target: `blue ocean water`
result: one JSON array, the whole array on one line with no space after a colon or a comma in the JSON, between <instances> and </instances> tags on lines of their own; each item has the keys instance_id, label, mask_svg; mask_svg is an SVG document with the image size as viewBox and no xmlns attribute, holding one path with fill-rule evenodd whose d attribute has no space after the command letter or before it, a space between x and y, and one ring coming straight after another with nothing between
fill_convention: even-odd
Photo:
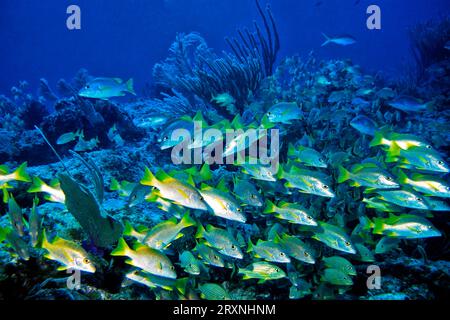
<instances>
[{"instance_id":1,"label":"blue ocean water","mask_svg":"<svg viewBox=\"0 0 450 320\"><path fill-rule=\"evenodd\" d=\"M1 1L0 38L1 42L0 77L0 92L6 92L19 81L25 79L35 86L41 76L54 83L61 78L72 76L79 68L85 68L93 74L122 77L135 77L137 88L141 88L151 81L151 67L167 55L167 49L177 33L196 31L203 35L210 46L219 52L228 48L223 38L234 35L237 27L248 26L258 17L253 0L150 0L111 1L107 0L53 1L38 2L23 0ZM371 71L379 71L391 75L399 72L403 63L411 59L410 45L407 30L418 22L447 15L450 9L447 0L394 0L361 1L351 0L278 0L271 3L278 24L282 44L280 57L295 54L306 55L313 49L320 58L347 58ZM319 48L323 41L322 32L332 34L349 33L359 41L352 49L339 47ZM366 27L366 8L372 4L380 5L382 12L382 30L369 31ZM70 31L66 28L66 8L72 4L79 5L82 11L82 30Z\"/></svg>"}]
</instances>

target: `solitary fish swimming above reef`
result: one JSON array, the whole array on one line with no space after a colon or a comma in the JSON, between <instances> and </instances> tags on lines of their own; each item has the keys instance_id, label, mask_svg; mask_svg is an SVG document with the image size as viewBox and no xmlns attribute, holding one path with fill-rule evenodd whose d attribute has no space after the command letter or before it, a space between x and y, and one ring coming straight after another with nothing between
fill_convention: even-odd
<instances>
[{"instance_id":1,"label":"solitary fish swimming above reef","mask_svg":"<svg viewBox=\"0 0 450 320\"><path fill-rule=\"evenodd\" d=\"M133 86L133 79L129 79L125 84L120 78L96 78L89 82L79 91L78 95L84 97L91 98L95 98L99 99L106 100L113 97L125 96L126 93L130 93L136 96Z\"/></svg>"}]
</instances>

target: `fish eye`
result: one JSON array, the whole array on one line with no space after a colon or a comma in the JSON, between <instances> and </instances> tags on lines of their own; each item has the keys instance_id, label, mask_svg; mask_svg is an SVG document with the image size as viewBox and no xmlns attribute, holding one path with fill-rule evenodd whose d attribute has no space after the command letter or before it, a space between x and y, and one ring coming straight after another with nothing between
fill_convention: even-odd
<instances>
[{"instance_id":1,"label":"fish eye","mask_svg":"<svg viewBox=\"0 0 450 320\"><path fill-rule=\"evenodd\" d=\"M89 89L90 87L90 85L86 85L86 88Z\"/></svg>"},{"instance_id":2,"label":"fish eye","mask_svg":"<svg viewBox=\"0 0 450 320\"><path fill-rule=\"evenodd\" d=\"M270 116L271 114L271 112L266 112L268 113L266 114Z\"/></svg>"},{"instance_id":3,"label":"fish eye","mask_svg":"<svg viewBox=\"0 0 450 320\"><path fill-rule=\"evenodd\" d=\"M345 245L348 246L350 246L350 242L349 241L345 241Z\"/></svg>"},{"instance_id":4,"label":"fish eye","mask_svg":"<svg viewBox=\"0 0 450 320\"><path fill-rule=\"evenodd\" d=\"M388 176L386 178L387 181L392 181L393 180L392 177Z\"/></svg>"},{"instance_id":5,"label":"fish eye","mask_svg":"<svg viewBox=\"0 0 450 320\"><path fill-rule=\"evenodd\" d=\"M168 137L166 135L163 139L163 141L167 141L168 139Z\"/></svg>"},{"instance_id":6,"label":"fish eye","mask_svg":"<svg viewBox=\"0 0 450 320\"><path fill-rule=\"evenodd\" d=\"M308 221L309 220L313 220L313 219L311 216L307 216Z\"/></svg>"},{"instance_id":7,"label":"fish eye","mask_svg":"<svg viewBox=\"0 0 450 320\"><path fill-rule=\"evenodd\" d=\"M431 149L432 148L431 145L426 145L427 150L428 149Z\"/></svg>"},{"instance_id":8,"label":"fish eye","mask_svg":"<svg viewBox=\"0 0 450 320\"><path fill-rule=\"evenodd\" d=\"M280 252L280 256L283 257L286 255L282 252Z\"/></svg>"},{"instance_id":9,"label":"fish eye","mask_svg":"<svg viewBox=\"0 0 450 320\"><path fill-rule=\"evenodd\" d=\"M241 208L239 208L235 209L239 212L241 212Z\"/></svg>"},{"instance_id":10,"label":"fish eye","mask_svg":"<svg viewBox=\"0 0 450 320\"><path fill-rule=\"evenodd\" d=\"M438 161L439 166L440 165L443 165L445 163L442 161Z\"/></svg>"},{"instance_id":11,"label":"fish eye","mask_svg":"<svg viewBox=\"0 0 450 320\"><path fill-rule=\"evenodd\" d=\"M219 258L217 255L215 256L214 257L215 260L219 260Z\"/></svg>"},{"instance_id":12,"label":"fish eye","mask_svg":"<svg viewBox=\"0 0 450 320\"><path fill-rule=\"evenodd\" d=\"M171 270L175 270L175 267L173 266L170 267Z\"/></svg>"},{"instance_id":13,"label":"fish eye","mask_svg":"<svg viewBox=\"0 0 450 320\"><path fill-rule=\"evenodd\" d=\"M329 186L327 185L323 185L324 190L325 189L329 189Z\"/></svg>"},{"instance_id":14,"label":"fish eye","mask_svg":"<svg viewBox=\"0 0 450 320\"><path fill-rule=\"evenodd\" d=\"M417 197L416 198L415 200L419 202L422 202L423 200L421 198Z\"/></svg>"},{"instance_id":15,"label":"fish eye","mask_svg":"<svg viewBox=\"0 0 450 320\"><path fill-rule=\"evenodd\" d=\"M279 272L280 271L277 267L275 270L275 272Z\"/></svg>"},{"instance_id":16,"label":"fish eye","mask_svg":"<svg viewBox=\"0 0 450 320\"><path fill-rule=\"evenodd\" d=\"M231 246L231 249L235 250L236 248L236 247L233 243Z\"/></svg>"},{"instance_id":17,"label":"fish eye","mask_svg":"<svg viewBox=\"0 0 450 320\"><path fill-rule=\"evenodd\" d=\"M256 199L257 197L254 193L253 195L252 193L251 198Z\"/></svg>"},{"instance_id":18,"label":"fish eye","mask_svg":"<svg viewBox=\"0 0 450 320\"><path fill-rule=\"evenodd\" d=\"M90 260L86 258L83 260L84 265L85 264L90 264Z\"/></svg>"},{"instance_id":19,"label":"fish eye","mask_svg":"<svg viewBox=\"0 0 450 320\"><path fill-rule=\"evenodd\" d=\"M304 256L307 257L309 257L309 253L305 252L304 251Z\"/></svg>"}]
</instances>

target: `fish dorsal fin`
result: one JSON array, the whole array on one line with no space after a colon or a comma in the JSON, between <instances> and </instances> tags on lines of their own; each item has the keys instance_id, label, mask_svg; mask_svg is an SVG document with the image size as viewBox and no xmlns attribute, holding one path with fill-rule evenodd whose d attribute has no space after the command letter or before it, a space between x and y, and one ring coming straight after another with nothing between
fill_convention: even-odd
<instances>
[{"instance_id":1,"label":"fish dorsal fin","mask_svg":"<svg viewBox=\"0 0 450 320\"><path fill-rule=\"evenodd\" d=\"M282 238L280 238L280 237L276 232L274 235L273 242L277 244L281 243L282 242Z\"/></svg>"},{"instance_id":2,"label":"fish dorsal fin","mask_svg":"<svg viewBox=\"0 0 450 320\"><path fill-rule=\"evenodd\" d=\"M200 190L204 191L205 190L212 190L213 188L205 183L201 183L200 188Z\"/></svg>"},{"instance_id":3,"label":"fish dorsal fin","mask_svg":"<svg viewBox=\"0 0 450 320\"><path fill-rule=\"evenodd\" d=\"M120 84L124 81L120 78L113 78L113 79L116 83Z\"/></svg>"},{"instance_id":4,"label":"fish dorsal fin","mask_svg":"<svg viewBox=\"0 0 450 320\"><path fill-rule=\"evenodd\" d=\"M136 231L139 233L145 233L149 231L149 229L147 227L140 225L136 227Z\"/></svg>"},{"instance_id":5,"label":"fish dorsal fin","mask_svg":"<svg viewBox=\"0 0 450 320\"><path fill-rule=\"evenodd\" d=\"M276 205L279 207L285 207L289 205L289 203L283 200L281 201Z\"/></svg>"},{"instance_id":6,"label":"fish dorsal fin","mask_svg":"<svg viewBox=\"0 0 450 320\"><path fill-rule=\"evenodd\" d=\"M393 224L397 222L400 218L400 216L396 216L392 213L389 213L389 217L384 221L388 224Z\"/></svg>"},{"instance_id":7,"label":"fish dorsal fin","mask_svg":"<svg viewBox=\"0 0 450 320\"><path fill-rule=\"evenodd\" d=\"M225 130L228 129L232 129L232 126L229 120L227 119L223 119L225 120L222 120L216 124L210 127L212 128Z\"/></svg>"},{"instance_id":8,"label":"fish dorsal fin","mask_svg":"<svg viewBox=\"0 0 450 320\"><path fill-rule=\"evenodd\" d=\"M303 173L304 169L302 169L294 165L292 165L292 167L290 169L290 173L293 174L299 174Z\"/></svg>"},{"instance_id":9,"label":"fish dorsal fin","mask_svg":"<svg viewBox=\"0 0 450 320\"><path fill-rule=\"evenodd\" d=\"M186 183L194 187L195 187L195 183L192 175L188 175L188 178L186 179Z\"/></svg>"},{"instance_id":10,"label":"fish dorsal fin","mask_svg":"<svg viewBox=\"0 0 450 320\"><path fill-rule=\"evenodd\" d=\"M156 178L160 181L164 181L169 179L173 179L172 177L167 174L164 170L160 169L159 169L157 173L155 174Z\"/></svg>"},{"instance_id":11,"label":"fish dorsal fin","mask_svg":"<svg viewBox=\"0 0 450 320\"><path fill-rule=\"evenodd\" d=\"M9 166L4 165L0 165L0 174L6 174L11 170L7 167Z\"/></svg>"},{"instance_id":12,"label":"fish dorsal fin","mask_svg":"<svg viewBox=\"0 0 450 320\"><path fill-rule=\"evenodd\" d=\"M53 245L59 245L57 244L61 245L66 244L68 241L58 236L55 236L51 243Z\"/></svg>"},{"instance_id":13,"label":"fish dorsal fin","mask_svg":"<svg viewBox=\"0 0 450 320\"><path fill-rule=\"evenodd\" d=\"M175 217L170 217L172 218L165 220L167 221L162 222L165 224L177 224L178 222L177 218Z\"/></svg>"},{"instance_id":14,"label":"fish dorsal fin","mask_svg":"<svg viewBox=\"0 0 450 320\"><path fill-rule=\"evenodd\" d=\"M411 176L412 179L415 180L421 180L426 178L426 176L422 174L418 173L412 173Z\"/></svg>"},{"instance_id":15,"label":"fish dorsal fin","mask_svg":"<svg viewBox=\"0 0 450 320\"><path fill-rule=\"evenodd\" d=\"M56 179L51 180L49 184L49 186L53 187L54 188L60 188L60 182L59 180L55 178Z\"/></svg>"},{"instance_id":16,"label":"fish dorsal fin","mask_svg":"<svg viewBox=\"0 0 450 320\"><path fill-rule=\"evenodd\" d=\"M213 175L211 170L209 164L205 163L201 168L199 173L202 180L205 181L212 179Z\"/></svg>"},{"instance_id":17,"label":"fish dorsal fin","mask_svg":"<svg viewBox=\"0 0 450 320\"><path fill-rule=\"evenodd\" d=\"M365 168L367 168L362 164L356 164L352 166L352 170L350 171L357 172L358 172L364 169Z\"/></svg>"},{"instance_id":18,"label":"fish dorsal fin","mask_svg":"<svg viewBox=\"0 0 450 320\"><path fill-rule=\"evenodd\" d=\"M196 167L194 166L190 168L184 170L185 172L192 176L194 176L198 174L198 171ZM173 171L175 171L174 169Z\"/></svg>"},{"instance_id":19,"label":"fish dorsal fin","mask_svg":"<svg viewBox=\"0 0 450 320\"><path fill-rule=\"evenodd\" d=\"M229 191L226 185L225 180L223 177L218 183L216 186L216 190L217 189L223 192L227 192Z\"/></svg>"},{"instance_id":20,"label":"fish dorsal fin","mask_svg":"<svg viewBox=\"0 0 450 320\"><path fill-rule=\"evenodd\" d=\"M261 127L264 129L270 129L274 127L275 127L275 123L270 122L267 115L266 114L262 117L261 122Z\"/></svg>"},{"instance_id":21,"label":"fish dorsal fin","mask_svg":"<svg viewBox=\"0 0 450 320\"><path fill-rule=\"evenodd\" d=\"M133 250L137 251L142 250L148 248L147 246L138 242L135 242L133 246Z\"/></svg>"},{"instance_id":22,"label":"fish dorsal fin","mask_svg":"<svg viewBox=\"0 0 450 320\"><path fill-rule=\"evenodd\" d=\"M181 120L191 122L194 120L190 117L191 116L185 115L183 116L182 116L178 119Z\"/></svg>"},{"instance_id":23,"label":"fish dorsal fin","mask_svg":"<svg viewBox=\"0 0 450 320\"><path fill-rule=\"evenodd\" d=\"M196 121L201 122L202 127L207 127L208 125L206 121L203 116L201 111L198 111L193 118L193 121Z\"/></svg>"}]
</instances>

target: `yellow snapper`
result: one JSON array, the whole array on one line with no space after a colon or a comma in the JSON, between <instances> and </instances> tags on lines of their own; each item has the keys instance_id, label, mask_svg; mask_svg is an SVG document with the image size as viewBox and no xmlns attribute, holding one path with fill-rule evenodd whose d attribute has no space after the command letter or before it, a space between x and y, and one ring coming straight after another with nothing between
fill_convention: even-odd
<instances>
[{"instance_id":1,"label":"yellow snapper","mask_svg":"<svg viewBox=\"0 0 450 320\"><path fill-rule=\"evenodd\" d=\"M327 181L328 177L323 174L322 173L299 168L295 166L292 166L289 172L280 169L279 177L287 180L286 187L299 189L300 192L305 193L332 198L336 196L331 189Z\"/></svg>"},{"instance_id":2,"label":"yellow snapper","mask_svg":"<svg viewBox=\"0 0 450 320\"><path fill-rule=\"evenodd\" d=\"M334 256L330 257L324 257L322 260L324 264L326 267L339 270L344 273L351 276L355 276L356 274L356 270L354 266L353 266L351 262L344 258L339 256Z\"/></svg>"},{"instance_id":3,"label":"yellow snapper","mask_svg":"<svg viewBox=\"0 0 450 320\"><path fill-rule=\"evenodd\" d=\"M143 244L145 244L151 248L155 249L160 250L167 248L171 243L173 241L183 236L181 232L182 230L191 226L195 226L196 222L189 216L189 212L188 211L178 223L176 218L172 218L168 220L162 222L152 228L147 234L143 240Z\"/></svg>"},{"instance_id":4,"label":"yellow snapper","mask_svg":"<svg viewBox=\"0 0 450 320\"><path fill-rule=\"evenodd\" d=\"M320 228L314 232L313 239L317 240L334 249L340 251L352 254L356 254L356 250L349 237L342 228L323 222L319 222Z\"/></svg>"},{"instance_id":5,"label":"yellow snapper","mask_svg":"<svg viewBox=\"0 0 450 320\"><path fill-rule=\"evenodd\" d=\"M413 173L410 179L403 171L399 170L398 173L398 181L402 184L411 186L415 190L424 194L428 196L434 196L446 198L450 198L450 186L446 184L446 182L438 177L434 176Z\"/></svg>"},{"instance_id":6,"label":"yellow snapper","mask_svg":"<svg viewBox=\"0 0 450 320\"><path fill-rule=\"evenodd\" d=\"M296 148L291 142L288 147L288 156L294 159L294 161L300 162L307 166L317 167L322 168L326 168L327 166L326 159L322 156L323 155L314 149L302 146L301 145Z\"/></svg>"},{"instance_id":7,"label":"yellow snapper","mask_svg":"<svg viewBox=\"0 0 450 320\"><path fill-rule=\"evenodd\" d=\"M129 79L125 84L120 78L96 78L90 81L79 91L78 95L82 97L102 99L107 100L112 97L125 96L126 92L135 95L136 95L133 86L133 79Z\"/></svg>"},{"instance_id":8,"label":"yellow snapper","mask_svg":"<svg viewBox=\"0 0 450 320\"><path fill-rule=\"evenodd\" d=\"M140 184L126 181L125 180L120 182L114 178L111 179L110 190L113 191L117 191L119 195L125 197L129 197L133 191L134 188Z\"/></svg>"},{"instance_id":9,"label":"yellow snapper","mask_svg":"<svg viewBox=\"0 0 450 320\"><path fill-rule=\"evenodd\" d=\"M123 238L120 238L117 247L111 253L112 256L126 256L130 258L126 263L134 266L154 275L173 279L177 279L175 268L170 260L166 255L159 251L148 247L148 246L138 243L135 244L133 250L129 247Z\"/></svg>"},{"instance_id":10,"label":"yellow snapper","mask_svg":"<svg viewBox=\"0 0 450 320\"><path fill-rule=\"evenodd\" d=\"M433 237L437 237L441 236L440 231L435 228L430 221L422 217L414 215L404 214L398 216L390 215L389 218L374 218L373 222L374 226L373 231L374 234L381 234L386 236L395 238L416 239Z\"/></svg>"},{"instance_id":11,"label":"yellow snapper","mask_svg":"<svg viewBox=\"0 0 450 320\"><path fill-rule=\"evenodd\" d=\"M422 147L411 147L406 150L404 150L394 145L389 150L386 158L386 162L397 162L399 163L398 167L410 169L414 169L427 171L447 173L450 172L450 168L439 153L431 149L426 148Z\"/></svg>"},{"instance_id":12,"label":"yellow snapper","mask_svg":"<svg viewBox=\"0 0 450 320\"><path fill-rule=\"evenodd\" d=\"M203 243L197 243L196 247L194 249L205 264L206 264L218 267L225 267L225 263L223 259L218 252L214 249L209 246L208 246Z\"/></svg>"},{"instance_id":13,"label":"yellow snapper","mask_svg":"<svg viewBox=\"0 0 450 320\"><path fill-rule=\"evenodd\" d=\"M421 138L411 134L404 134L393 132L389 127L385 126L378 131L376 131L373 139L370 143L370 147L382 145L389 147L397 146L402 149L406 150L412 147L423 147L427 149L432 149L431 145L427 142L422 139Z\"/></svg>"},{"instance_id":14,"label":"yellow snapper","mask_svg":"<svg viewBox=\"0 0 450 320\"><path fill-rule=\"evenodd\" d=\"M153 289L160 288L167 291L173 291L174 289L178 290L181 294L185 294L186 286L189 280L189 278L172 279L153 275L143 271L139 270L134 270L126 274L126 278L130 280L144 285L148 287Z\"/></svg>"},{"instance_id":15,"label":"yellow snapper","mask_svg":"<svg viewBox=\"0 0 450 320\"><path fill-rule=\"evenodd\" d=\"M275 235L274 242L280 244L285 252L290 256L298 260L310 264L315 264L315 259L311 248L298 238L294 236L291 236L285 233L283 233L281 237Z\"/></svg>"},{"instance_id":16,"label":"yellow snapper","mask_svg":"<svg viewBox=\"0 0 450 320\"><path fill-rule=\"evenodd\" d=\"M245 268L239 269L238 274L242 274L244 280L251 279L259 279L258 283L261 284L268 280L274 280L284 278L286 277L286 273L282 269L276 265L266 262L255 262Z\"/></svg>"},{"instance_id":17,"label":"yellow snapper","mask_svg":"<svg viewBox=\"0 0 450 320\"><path fill-rule=\"evenodd\" d=\"M78 130L74 132L70 132L63 134L57 139L56 144L59 145L67 144L68 143L74 141L79 137L80 137L84 138L84 134L82 130Z\"/></svg>"},{"instance_id":18,"label":"yellow snapper","mask_svg":"<svg viewBox=\"0 0 450 320\"><path fill-rule=\"evenodd\" d=\"M137 226L135 229L127 219L124 223L124 228L123 235L126 236L132 237L136 239L141 243L144 243L144 240L150 230L147 227L143 226Z\"/></svg>"},{"instance_id":19,"label":"yellow snapper","mask_svg":"<svg viewBox=\"0 0 450 320\"><path fill-rule=\"evenodd\" d=\"M401 207L409 208L414 209L422 209L424 210L429 209L424 198L412 191L404 189L406 190L394 190L378 191L379 199L392 203Z\"/></svg>"},{"instance_id":20,"label":"yellow snapper","mask_svg":"<svg viewBox=\"0 0 450 320\"><path fill-rule=\"evenodd\" d=\"M197 232L195 236L197 238L203 238L206 240L205 244L214 248L218 250L221 254L238 259L242 259L243 255L238 243L228 230L217 228L211 225L207 225L205 230L199 222Z\"/></svg>"},{"instance_id":21,"label":"yellow snapper","mask_svg":"<svg viewBox=\"0 0 450 320\"><path fill-rule=\"evenodd\" d=\"M354 181L350 184L357 187L361 186L379 189L389 189L398 188L399 184L395 181L393 176L386 171L378 167L374 164L370 163L366 163L364 164L358 164L353 166L351 171L348 170L341 166L338 167L339 171L338 183L342 183L350 179Z\"/></svg>"},{"instance_id":22,"label":"yellow snapper","mask_svg":"<svg viewBox=\"0 0 450 320\"><path fill-rule=\"evenodd\" d=\"M247 219L244 214L242 209L235 199L229 194L229 192L223 184L219 183L219 184L215 189L203 183L199 192L210 209L215 216L234 221L245 223Z\"/></svg>"},{"instance_id":23,"label":"yellow snapper","mask_svg":"<svg viewBox=\"0 0 450 320\"><path fill-rule=\"evenodd\" d=\"M325 269L323 274L321 277L321 281L329 283L335 285L345 286L349 286L353 285L353 282L349 275L348 275L341 271L337 269L328 268L326 269Z\"/></svg>"},{"instance_id":24,"label":"yellow snapper","mask_svg":"<svg viewBox=\"0 0 450 320\"><path fill-rule=\"evenodd\" d=\"M252 242L250 238L247 251L248 253L252 252L254 253L254 257L263 259L270 262L285 263L290 263L291 260L280 244L273 241L264 241L259 239L255 246Z\"/></svg>"},{"instance_id":25,"label":"yellow snapper","mask_svg":"<svg viewBox=\"0 0 450 320\"><path fill-rule=\"evenodd\" d=\"M27 190L27 192L32 193L36 193L40 192L48 194L45 198L50 201L53 202L65 204L65 195L61 189L60 190L60 186L59 181L55 180L54 180L48 185L38 177L36 176L34 177L33 178L33 183L31 187Z\"/></svg>"},{"instance_id":26,"label":"yellow snapper","mask_svg":"<svg viewBox=\"0 0 450 320\"><path fill-rule=\"evenodd\" d=\"M288 203L284 201L281 201L276 205L268 199L266 203L266 207L262 213L275 213L274 216L281 220L285 220L291 223L296 224L308 225L313 226L317 226L317 223L312 217L306 210L306 209L301 206L297 204L292 203Z\"/></svg>"},{"instance_id":27,"label":"yellow snapper","mask_svg":"<svg viewBox=\"0 0 450 320\"><path fill-rule=\"evenodd\" d=\"M91 273L95 273L96 269L94 265L89 258L88 253L79 245L71 241L66 240L58 237L55 237L51 243L48 239L45 230L43 230L42 235L42 242L41 247L49 252L44 256L48 259L56 261L62 264L58 269L58 271L66 270L71 268L74 269Z\"/></svg>"},{"instance_id":28,"label":"yellow snapper","mask_svg":"<svg viewBox=\"0 0 450 320\"><path fill-rule=\"evenodd\" d=\"M150 170L146 166L145 170L145 174L140 184L156 187L159 191L159 195L164 198L172 201L176 204L190 208L207 211L207 207L198 191L192 185L180 181L168 175L163 171L159 171L155 177Z\"/></svg>"},{"instance_id":29,"label":"yellow snapper","mask_svg":"<svg viewBox=\"0 0 450 320\"><path fill-rule=\"evenodd\" d=\"M242 167L242 172L246 174L251 175L253 179L272 182L278 181L276 179L276 174L277 172L270 166L258 164L244 164L240 167Z\"/></svg>"},{"instance_id":30,"label":"yellow snapper","mask_svg":"<svg viewBox=\"0 0 450 320\"><path fill-rule=\"evenodd\" d=\"M291 124L292 120L302 119L302 111L298 106L296 102L282 102L276 104L270 108L266 113L267 118L269 122L276 123Z\"/></svg>"},{"instance_id":31,"label":"yellow snapper","mask_svg":"<svg viewBox=\"0 0 450 320\"><path fill-rule=\"evenodd\" d=\"M381 238L376 245L375 250L375 254L383 254L388 252L398 247L401 241L402 240L398 238L394 238L386 236L382 238Z\"/></svg>"},{"instance_id":32,"label":"yellow snapper","mask_svg":"<svg viewBox=\"0 0 450 320\"><path fill-rule=\"evenodd\" d=\"M244 203L241 205L247 205L257 207L262 207L264 202L261 194L257 190L255 186L247 180L243 179L239 179L235 176L233 180L234 185L233 192L236 197Z\"/></svg>"}]
</instances>

